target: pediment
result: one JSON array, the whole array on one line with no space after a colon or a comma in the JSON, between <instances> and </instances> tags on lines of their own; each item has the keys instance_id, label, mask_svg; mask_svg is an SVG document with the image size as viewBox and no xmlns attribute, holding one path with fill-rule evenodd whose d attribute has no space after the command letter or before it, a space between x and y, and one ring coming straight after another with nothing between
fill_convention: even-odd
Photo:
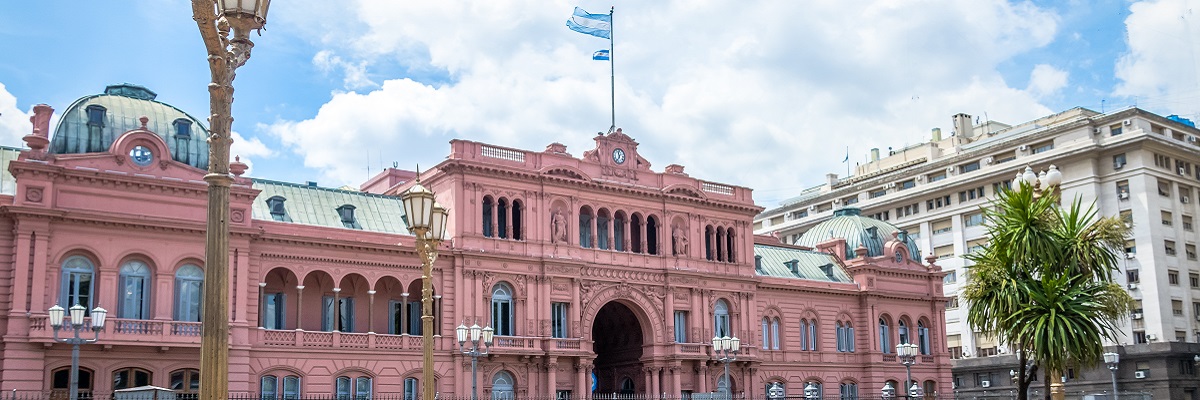
<instances>
[{"instance_id":1,"label":"pediment","mask_svg":"<svg viewBox=\"0 0 1200 400\"><path fill-rule=\"evenodd\" d=\"M584 172L576 168L563 165L553 166L545 168L541 171L541 174L549 176L560 177L574 180L585 181L591 181L592 179Z\"/></svg>"},{"instance_id":2,"label":"pediment","mask_svg":"<svg viewBox=\"0 0 1200 400\"><path fill-rule=\"evenodd\" d=\"M667 194L672 194L701 199L708 199L704 194L692 187L682 184L677 184L675 185L669 186L663 189L663 192Z\"/></svg>"}]
</instances>

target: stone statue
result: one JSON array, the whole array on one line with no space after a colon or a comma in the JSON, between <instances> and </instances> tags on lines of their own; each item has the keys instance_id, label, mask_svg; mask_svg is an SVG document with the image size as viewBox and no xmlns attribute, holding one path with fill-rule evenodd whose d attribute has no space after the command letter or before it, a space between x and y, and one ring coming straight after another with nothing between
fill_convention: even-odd
<instances>
[{"instance_id":1,"label":"stone statue","mask_svg":"<svg viewBox=\"0 0 1200 400\"><path fill-rule=\"evenodd\" d=\"M686 231L677 225L672 231L672 235L674 255L678 256L681 255L687 255L689 251L689 242L686 236Z\"/></svg>"},{"instance_id":2,"label":"stone statue","mask_svg":"<svg viewBox=\"0 0 1200 400\"><path fill-rule=\"evenodd\" d=\"M554 210L552 213L552 222L551 239L552 243L566 243L568 238L567 233L567 222L566 218L560 210Z\"/></svg>"}]
</instances>

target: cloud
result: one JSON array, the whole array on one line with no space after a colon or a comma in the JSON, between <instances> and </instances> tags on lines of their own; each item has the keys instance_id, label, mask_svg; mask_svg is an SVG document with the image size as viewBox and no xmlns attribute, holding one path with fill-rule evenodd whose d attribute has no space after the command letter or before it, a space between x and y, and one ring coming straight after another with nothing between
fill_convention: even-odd
<instances>
[{"instance_id":1,"label":"cloud","mask_svg":"<svg viewBox=\"0 0 1200 400\"><path fill-rule=\"evenodd\" d=\"M321 50L313 58L312 62L319 70L326 74L337 72L342 74L343 78L343 83L346 88L351 90L377 86L379 86L367 76L366 68L368 64L366 60L353 63L345 61L340 57L327 50Z\"/></svg>"},{"instance_id":2,"label":"cloud","mask_svg":"<svg viewBox=\"0 0 1200 400\"><path fill-rule=\"evenodd\" d=\"M1130 6L1130 14L1126 19L1128 53L1124 54L1116 63L1116 77L1121 81L1114 90L1114 95L1134 97L1139 106L1166 113L1194 115L1198 112L1196 106L1200 101L1200 46L1195 39L1200 36L1200 12L1188 6L1186 0L1159 0L1137 2Z\"/></svg>"},{"instance_id":3,"label":"cloud","mask_svg":"<svg viewBox=\"0 0 1200 400\"><path fill-rule=\"evenodd\" d=\"M18 107L16 97L9 92L4 84L0 82L0 143L14 144L23 143L21 138L32 132L32 126L29 119L32 114L21 111Z\"/></svg>"},{"instance_id":4,"label":"cloud","mask_svg":"<svg viewBox=\"0 0 1200 400\"><path fill-rule=\"evenodd\" d=\"M1044 97L1054 95L1067 85L1069 76L1068 72L1046 64L1037 64L1031 72L1029 84L1026 90L1036 97Z\"/></svg>"},{"instance_id":5,"label":"cloud","mask_svg":"<svg viewBox=\"0 0 1200 400\"><path fill-rule=\"evenodd\" d=\"M875 1L754 2L715 1L700 3L666 2L617 4L615 16L616 124L640 142L640 153L658 169L673 162L685 165L692 176L756 188L756 199L767 206L819 181L826 172L841 171L845 148L850 147L852 163L872 147L901 146L927 140L930 127L949 127L951 114L965 112L1011 123L1023 122L1052 112L1038 102L1038 96L1056 90L1054 81L1023 89L1009 87L996 67L1014 56L1049 44L1057 33L1059 17L1030 3L948 1L908 2ZM592 146L591 137L609 127L609 64L590 60L592 51L609 46L606 41L569 31L563 25L572 8L567 2L549 8L544 1L476 2L404 2L365 0L349 11L292 9L289 19L327 52L351 59L328 63L366 66L394 63L409 71L441 71L447 82L394 78L365 93L337 92L309 119L279 121L264 129L331 181L357 184L362 172L352 164L366 149L380 149L404 164L436 162L448 151L447 140L459 138L534 150L558 140L577 156ZM344 34L327 30L323 26L354 26L361 26ZM720 26L701 29L696 21L721 21Z\"/></svg>"}]
</instances>

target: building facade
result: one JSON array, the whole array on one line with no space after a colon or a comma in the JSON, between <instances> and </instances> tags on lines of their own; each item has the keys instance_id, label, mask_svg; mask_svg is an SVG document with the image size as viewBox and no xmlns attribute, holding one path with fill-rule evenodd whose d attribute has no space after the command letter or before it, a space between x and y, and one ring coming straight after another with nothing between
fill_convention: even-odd
<instances>
[{"instance_id":1,"label":"building facade","mask_svg":"<svg viewBox=\"0 0 1200 400\"><path fill-rule=\"evenodd\" d=\"M1191 122L1174 116L1164 117L1135 108L1103 114L1078 108L1013 126L993 121L981 123L962 113L953 117L954 134L944 138L935 127L930 141L881 154L875 149L869 163L857 167L855 176L845 178L829 175L825 184L805 190L802 194L760 214L755 221L755 233L777 235L793 243L839 208L851 205L874 217L898 225L915 238L921 252L932 255L947 272L943 287L950 298L946 314L948 350L954 359L996 356L1009 352L997 339L974 332L966 323L966 305L957 299L958 292L970 278L970 263L962 257L988 243L981 210L1000 189L1010 187L1014 177L1028 166L1039 172L1056 167L1065 177L1060 186L1065 201L1075 198L1094 203L1100 215L1121 216L1132 224L1133 232L1127 244L1118 280L1139 303L1129 319L1121 322L1120 340L1109 345L1136 346L1155 343L1200 341L1200 264L1197 260L1195 218L1200 211L1195 198L1200 181L1200 133ZM965 390L984 389L981 382L956 377ZM1193 354L1172 354L1168 358L1191 361ZM1166 377L1166 371L1146 375ZM1194 377L1187 384L1195 388Z\"/></svg>"},{"instance_id":2,"label":"building facade","mask_svg":"<svg viewBox=\"0 0 1200 400\"><path fill-rule=\"evenodd\" d=\"M848 212L831 221L839 234L814 239L810 246L794 246L752 233L752 218L760 212L747 188L692 178L678 164L653 172L632 138L619 131L595 136L596 147L576 158L557 142L538 152L462 140L451 140L449 158L419 177L450 210L450 229L434 268L436 389L442 397L471 395L471 360L461 353L452 332L459 324L493 326L497 336L489 355L479 360L480 395L501 398L536 396L586 397L594 393L635 393L671 396L717 392L764 396L766 388L776 384L792 395L815 389L827 396L871 396L888 383L897 388L907 379L892 346L901 341L921 344L913 379L931 395L950 391L950 356L946 349L941 267L917 256L915 243L894 227ZM157 99L152 90L119 84L67 106L51 136L50 106L36 106L25 148L1 151L7 164L0 197L0 240L0 390L61 392L65 387L71 347L55 343L45 310L56 304L106 308L110 317L96 344L82 346L80 386L94 394L149 384L193 394L197 389L206 199L206 130L199 120ZM421 372L420 265L396 195L414 185L415 172L389 168L354 191L244 177L246 165L235 160L231 207L231 391L265 397L319 395L359 398L388 393L416 397ZM738 336L743 346L727 375L710 348L713 336Z\"/></svg>"}]
</instances>

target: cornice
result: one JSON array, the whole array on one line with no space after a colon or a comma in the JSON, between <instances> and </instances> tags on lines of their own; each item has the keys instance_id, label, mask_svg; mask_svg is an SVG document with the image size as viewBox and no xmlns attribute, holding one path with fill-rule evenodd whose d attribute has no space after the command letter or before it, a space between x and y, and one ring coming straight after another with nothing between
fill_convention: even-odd
<instances>
[{"instance_id":1,"label":"cornice","mask_svg":"<svg viewBox=\"0 0 1200 400\"><path fill-rule=\"evenodd\" d=\"M85 187L106 187L124 191L155 192L178 196L207 197L208 185L203 181L186 181L182 179L139 174L116 171L77 167L73 168L45 163L40 161L20 160L10 163L10 172L17 178L27 177L40 178L58 183L70 183ZM230 195L235 202L252 202L260 191L247 185L233 184L230 190Z\"/></svg>"},{"instance_id":2,"label":"cornice","mask_svg":"<svg viewBox=\"0 0 1200 400\"><path fill-rule=\"evenodd\" d=\"M294 254L290 254L269 252L254 252L261 260L303 261L314 263L321 263L333 265L355 265L369 267L420 270L422 267L418 259L416 265L368 261L346 258L326 257ZM433 270L441 270L440 263L434 263Z\"/></svg>"}]
</instances>

